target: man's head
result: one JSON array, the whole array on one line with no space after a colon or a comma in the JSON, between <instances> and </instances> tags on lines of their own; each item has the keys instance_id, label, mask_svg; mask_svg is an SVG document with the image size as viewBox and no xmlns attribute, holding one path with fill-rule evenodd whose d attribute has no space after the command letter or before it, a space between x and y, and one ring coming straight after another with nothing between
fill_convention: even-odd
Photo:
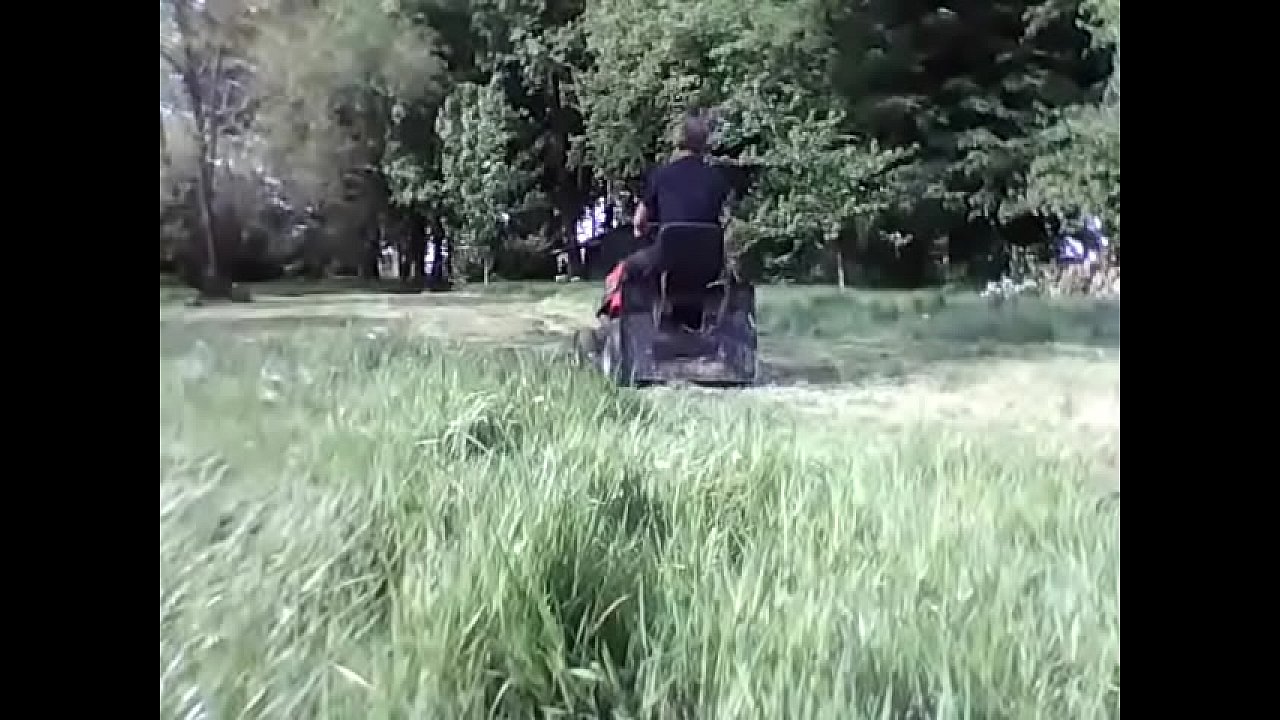
<instances>
[{"instance_id":1,"label":"man's head","mask_svg":"<svg viewBox=\"0 0 1280 720\"><path fill-rule=\"evenodd\" d=\"M684 151L694 154L703 154L707 147L710 134L710 123L702 114L690 113L685 115L676 130L676 146L678 150Z\"/></svg>"}]
</instances>

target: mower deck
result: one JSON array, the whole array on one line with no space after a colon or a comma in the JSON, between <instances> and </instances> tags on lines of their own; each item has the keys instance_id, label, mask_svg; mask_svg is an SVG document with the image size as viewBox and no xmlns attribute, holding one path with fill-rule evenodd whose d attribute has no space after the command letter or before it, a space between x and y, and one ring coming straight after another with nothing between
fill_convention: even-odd
<instances>
[{"instance_id":1,"label":"mower deck","mask_svg":"<svg viewBox=\"0 0 1280 720\"><path fill-rule=\"evenodd\" d=\"M621 385L643 385L682 382L713 386L744 386L756 382L755 287L725 272L723 230L716 224L672 223L660 228L657 239L659 264L657 272L639 276L622 283L608 304L610 317L595 334L598 351L593 354L601 370Z\"/></svg>"}]
</instances>

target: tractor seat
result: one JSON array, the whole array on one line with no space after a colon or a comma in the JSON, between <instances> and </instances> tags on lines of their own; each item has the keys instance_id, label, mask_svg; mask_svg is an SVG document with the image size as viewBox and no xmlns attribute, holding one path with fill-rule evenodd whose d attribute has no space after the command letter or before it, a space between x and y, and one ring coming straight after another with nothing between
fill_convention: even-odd
<instances>
[{"instance_id":1,"label":"tractor seat","mask_svg":"<svg viewBox=\"0 0 1280 720\"><path fill-rule=\"evenodd\" d=\"M724 230L718 223L668 223L660 226L657 237L659 262L658 271L659 298L654 307L656 325L663 316L669 316L690 329L702 329L705 324L704 304L712 288L725 285L725 264Z\"/></svg>"},{"instance_id":2,"label":"tractor seat","mask_svg":"<svg viewBox=\"0 0 1280 720\"><path fill-rule=\"evenodd\" d=\"M668 290L674 292L700 292L723 278L725 266L724 229L717 223L668 223L660 226L656 241L659 247L659 274Z\"/></svg>"}]
</instances>

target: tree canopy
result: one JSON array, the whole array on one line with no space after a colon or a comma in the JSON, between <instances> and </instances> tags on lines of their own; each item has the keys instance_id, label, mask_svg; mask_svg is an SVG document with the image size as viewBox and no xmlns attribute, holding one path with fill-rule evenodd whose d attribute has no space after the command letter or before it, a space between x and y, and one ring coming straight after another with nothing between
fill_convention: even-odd
<instances>
[{"instance_id":1,"label":"tree canopy","mask_svg":"<svg viewBox=\"0 0 1280 720\"><path fill-rule=\"evenodd\" d=\"M669 155L671 123L691 109L714 118L713 161L746 169L733 209L735 246L746 268L770 278L829 278L872 257L889 234L908 244L906 278L923 279L931 248L952 246L982 228L999 242L1022 242L1011 229L1018 219L1097 213L1120 235L1119 0L1004 0L984 3L806 0L411 0L161 0L162 261L166 202L206 207L209 223L188 221L186 234L173 243L216 273L216 260L282 244L253 245L218 226L237 225L279 235L286 230L257 218L271 202L237 203L233 222L215 199L240 176L267 177L308 231L294 234L284 254L327 267L366 267L385 246L409 249L398 236L433 226L457 244L456 271L485 273L533 234L548 248L565 247L582 208L601 197L624 209L650 169Z\"/></svg>"}]
</instances>

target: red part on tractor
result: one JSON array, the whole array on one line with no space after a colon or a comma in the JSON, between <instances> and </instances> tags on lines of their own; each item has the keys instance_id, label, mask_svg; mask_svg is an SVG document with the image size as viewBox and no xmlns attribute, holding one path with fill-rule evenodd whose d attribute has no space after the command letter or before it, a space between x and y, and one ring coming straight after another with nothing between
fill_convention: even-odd
<instances>
[{"instance_id":1,"label":"red part on tractor","mask_svg":"<svg viewBox=\"0 0 1280 720\"><path fill-rule=\"evenodd\" d=\"M757 346L754 287L725 271L723 229L718 225L684 223L664 225L658 232L654 266L642 274L627 273L625 281L621 263L606 278L606 293L600 309L602 324L595 337L593 357L601 370L621 385L644 385L683 382L713 386L742 386L754 384L757 374Z\"/></svg>"}]
</instances>

